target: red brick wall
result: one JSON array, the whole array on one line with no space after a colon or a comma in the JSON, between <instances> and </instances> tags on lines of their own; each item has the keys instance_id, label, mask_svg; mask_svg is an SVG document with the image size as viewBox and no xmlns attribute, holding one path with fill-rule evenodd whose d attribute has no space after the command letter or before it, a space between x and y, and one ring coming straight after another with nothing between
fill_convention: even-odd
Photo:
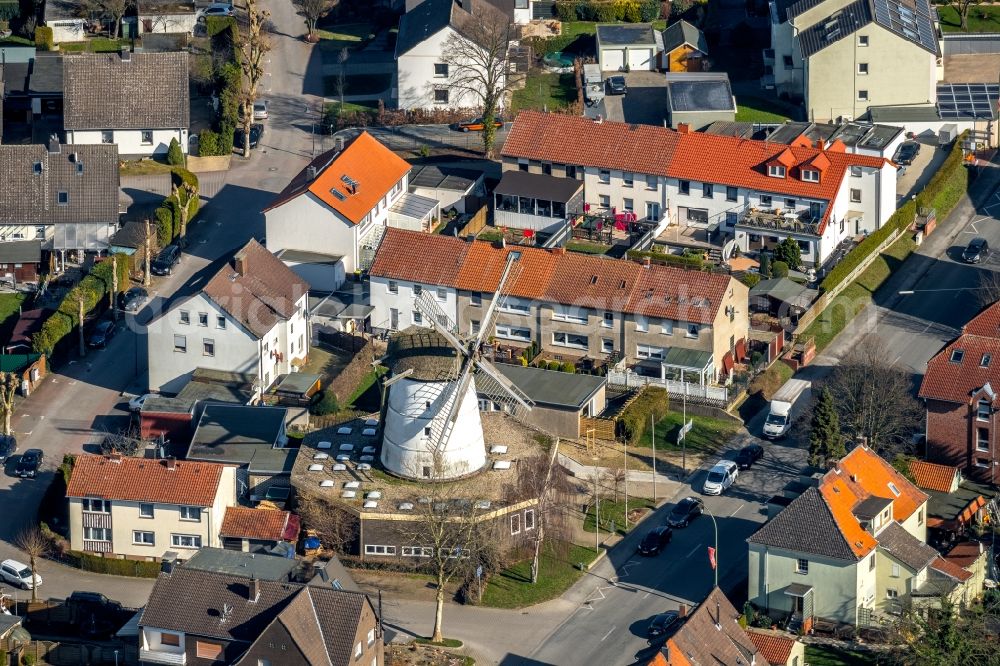
<instances>
[{"instance_id":1,"label":"red brick wall","mask_svg":"<svg viewBox=\"0 0 1000 666\"><path fill-rule=\"evenodd\" d=\"M1000 460L1000 447L997 440L999 428L994 428L994 422L976 420L976 401L966 404L926 400L927 428L927 456L929 461L942 464L958 466L966 477L979 482L991 482L991 476L989 467L993 460ZM992 451L978 451L976 447L976 430L982 426L991 430L990 437ZM977 461L985 463L986 467L977 466ZM1000 415L996 415L993 420L1000 419Z\"/></svg>"},{"instance_id":2,"label":"red brick wall","mask_svg":"<svg viewBox=\"0 0 1000 666\"><path fill-rule=\"evenodd\" d=\"M141 437L145 440L158 439L162 433L171 443L180 443L187 442L191 434L192 416L187 413L182 414L170 413L147 413L142 414L141 421Z\"/></svg>"}]
</instances>

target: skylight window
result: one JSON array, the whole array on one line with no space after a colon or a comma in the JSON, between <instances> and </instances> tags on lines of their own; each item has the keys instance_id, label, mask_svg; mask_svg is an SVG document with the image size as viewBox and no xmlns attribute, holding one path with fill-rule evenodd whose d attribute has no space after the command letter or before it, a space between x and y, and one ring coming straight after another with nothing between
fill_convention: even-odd
<instances>
[{"instance_id":1,"label":"skylight window","mask_svg":"<svg viewBox=\"0 0 1000 666\"><path fill-rule=\"evenodd\" d=\"M344 194L339 190L335 188L331 188L330 191L333 196L339 200L343 201L347 199Z\"/></svg>"},{"instance_id":2,"label":"skylight window","mask_svg":"<svg viewBox=\"0 0 1000 666\"><path fill-rule=\"evenodd\" d=\"M961 363L964 357L964 350L960 349L953 349L949 360L954 363Z\"/></svg>"},{"instance_id":3,"label":"skylight window","mask_svg":"<svg viewBox=\"0 0 1000 666\"><path fill-rule=\"evenodd\" d=\"M899 490L893 482L888 482L888 486L891 492L897 497L901 494Z\"/></svg>"},{"instance_id":4,"label":"skylight window","mask_svg":"<svg viewBox=\"0 0 1000 666\"><path fill-rule=\"evenodd\" d=\"M991 355L987 353L982 355L980 363L980 367L984 368L988 368L990 364L991 360Z\"/></svg>"}]
</instances>

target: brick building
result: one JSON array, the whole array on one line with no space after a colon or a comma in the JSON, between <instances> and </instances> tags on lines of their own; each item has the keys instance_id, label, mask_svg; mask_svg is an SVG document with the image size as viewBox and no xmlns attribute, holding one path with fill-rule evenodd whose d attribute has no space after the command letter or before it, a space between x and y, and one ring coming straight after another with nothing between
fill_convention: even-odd
<instances>
[{"instance_id":1,"label":"brick building","mask_svg":"<svg viewBox=\"0 0 1000 666\"><path fill-rule=\"evenodd\" d=\"M961 334L949 343L930 360L918 396L924 400L926 411L927 458L932 462L955 466L961 469L965 477L981 483L995 483L1000 445L997 412L1000 407L1000 396L996 393L1000 385L1000 303L995 303L981 312L962 328Z\"/></svg>"}]
</instances>

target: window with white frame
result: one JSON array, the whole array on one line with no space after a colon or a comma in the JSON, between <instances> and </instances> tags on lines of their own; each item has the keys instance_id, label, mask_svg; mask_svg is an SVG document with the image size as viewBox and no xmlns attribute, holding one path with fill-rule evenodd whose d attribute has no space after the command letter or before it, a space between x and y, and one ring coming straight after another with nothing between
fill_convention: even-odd
<instances>
[{"instance_id":1,"label":"window with white frame","mask_svg":"<svg viewBox=\"0 0 1000 666\"><path fill-rule=\"evenodd\" d=\"M398 294L398 282L389 280L388 285L388 293Z\"/></svg>"},{"instance_id":2,"label":"window with white frame","mask_svg":"<svg viewBox=\"0 0 1000 666\"><path fill-rule=\"evenodd\" d=\"M141 130L141 145L153 145L153 130Z\"/></svg>"},{"instance_id":3,"label":"window with white frame","mask_svg":"<svg viewBox=\"0 0 1000 666\"><path fill-rule=\"evenodd\" d=\"M646 190L656 190L657 188L658 180L657 176L653 175L646 175Z\"/></svg>"},{"instance_id":4,"label":"window with white frame","mask_svg":"<svg viewBox=\"0 0 1000 666\"><path fill-rule=\"evenodd\" d=\"M887 588L886 592L887 598L891 599L895 599L898 598L898 591L894 589L890 588Z\"/></svg>"},{"instance_id":5,"label":"window with white frame","mask_svg":"<svg viewBox=\"0 0 1000 666\"><path fill-rule=\"evenodd\" d=\"M174 351L181 353L186 353L186 336L174 334Z\"/></svg>"},{"instance_id":6,"label":"window with white frame","mask_svg":"<svg viewBox=\"0 0 1000 666\"><path fill-rule=\"evenodd\" d=\"M526 531L534 529L535 525L535 520L534 509L526 509L524 513L524 530Z\"/></svg>"},{"instance_id":7,"label":"window with white frame","mask_svg":"<svg viewBox=\"0 0 1000 666\"><path fill-rule=\"evenodd\" d=\"M773 200L771 195L760 195L759 197L760 205L763 207L768 207L772 206L772 202Z\"/></svg>"},{"instance_id":8,"label":"window with white frame","mask_svg":"<svg viewBox=\"0 0 1000 666\"><path fill-rule=\"evenodd\" d=\"M664 351L663 348L650 345L640 344L636 346L636 357L642 359L662 359L664 355Z\"/></svg>"},{"instance_id":9,"label":"window with white frame","mask_svg":"<svg viewBox=\"0 0 1000 666\"><path fill-rule=\"evenodd\" d=\"M525 341L530 341L531 337L531 333L530 329L522 327L517 327L505 324L496 324L496 338Z\"/></svg>"},{"instance_id":10,"label":"window with white frame","mask_svg":"<svg viewBox=\"0 0 1000 666\"><path fill-rule=\"evenodd\" d=\"M667 319L662 319L661 322L661 333L665 335L673 335L673 328L674 324L673 320Z\"/></svg>"},{"instance_id":11,"label":"window with white frame","mask_svg":"<svg viewBox=\"0 0 1000 666\"><path fill-rule=\"evenodd\" d=\"M890 576L896 578L900 577L900 564L893 562L891 566Z\"/></svg>"},{"instance_id":12,"label":"window with white frame","mask_svg":"<svg viewBox=\"0 0 1000 666\"><path fill-rule=\"evenodd\" d=\"M378 545L366 544L365 549L366 554L383 555L396 555L396 547L387 545Z\"/></svg>"},{"instance_id":13,"label":"window with white frame","mask_svg":"<svg viewBox=\"0 0 1000 666\"><path fill-rule=\"evenodd\" d=\"M714 198L714 185L711 183L703 183L702 187L703 193L703 198Z\"/></svg>"},{"instance_id":14,"label":"window with white frame","mask_svg":"<svg viewBox=\"0 0 1000 666\"><path fill-rule=\"evenodd\" d=\"M208 314L203 312L198 314L198 326L208 327Z\"/></svg>"},{"instance_id":15,"label":"window with white frame","mask_svg":"<svg viewBox=\"0 0 1000 666\"><path fill-rule=\"evenodd\" d=\"M860 203L862 200L862 193L861 189L851 188L850 191L850 201L853 203Z\"/></svg>"},{"instance_id":16,"label":"window with white frame","mask_svg":"<svg viewBox=\"0 0 1000 666\"><path fill-rule=\"evenodd\" d=\"M203 356L214 357L215 347L215 343L213 339L209 339L205 338L207 339L203 339Z\"/></svg>"},{"instance_id":17,"label":"window with white frame","mask_svg":"<svg viewBox=\"0 0 1000 666\"><path fill-rule=\"evenodd\" d=\"M553 345L585 350L588 348L588 340L586 335L563 332L556 331L552 335Z\"/></svg>"},{"instance_id":18,"label":"window with white frame","mask_svg":"<svg viewBox=\"0 0 1000 666\"><path fill-rule=\"evenodd\" d=\"M627 172L623 172L623 187L630 188L634 187L634 173L625 171Z\"/></svg>"},{"instance_id":19,"label":"window with white frame","mask_svg":"<svg viewBox=\"0 0 1000 666\"><path fill-rule=\"evenodd\" d=\"M609 209L611 204L609 195L599 195L598 200L600 208L605 209Z\"/></svg>"},{"instance_id":20,"label":"window with white frame","mask_svg":"<svg viewBox=\"0 0 1000 666\"><path fill-rule=\"evenodd\" d=\"M148 545L152 546L155 545L155 535L153 531L133 530L133 544L140 545Z\"/></svg>"},{"instance_id":21,"label":"window with white frame","mask_svg":"<svg viewBox=\"0 0 1000 666\"><path fill-rule=\"evenodd\" d=\"M153 503L139 503L139 516L143 518L155 518L155 507Z\"/></svg>"},{"instance_id":22,"label":"window with white frame","mask_svg":"<svg viewBox=\"0 0 1000 666\"><path fill-rule=\"evenodd\" d=\"M502 312L525 315L529 314L530 310L530 303L527 301L523 301L517 298L508 296L508 297L503 298L497 309Z\"/></svg>"},{"instance_id":23,"label":"window with white frame","mask_svg":"<svg viewBox=\"0 0 1000 666\"><path fill-rule=\"evenodd\" d=\"M698 338L699 334L699 325L695 323L688 323L687 326L686 337L691 338Z\"/></svg>"},{"instance_id":24,"label":"window with white frame","mask_svg":"<svg viewBox=\"0 0 1000 666\"><path fill-rule=\"evenodd\" d=\"M520 514L512 514L510 517L510 533L513 535L519 534L521 530Z\"/></svg>"},{"instance_id":25,"label":"window with white frame","mask_svg":"<svg viewBox=\"0 0 1000 666\"><path fill-rule=\"evenodd\" d=\"M449 74L449 65L446 63L434 63L434 78L447 78Z\"/></svg>"},{"instance_id":26,"label":"window with white frame","mask_svg":"<svg viewBox=\"0 0 1000 666\"><path fill-rule=\"evenodd\" d=\"M225 330L227 325L226 316L217 316L217 329Z\"/></svg>"},{"instance_id":27,"label":"window with white frame","mask_svg":"<svg viewBox=\"0 0 1000 666\"><path fill-rule=\"evenodd\" d=\"M605 184L610 183L610 170L606 169L599 169L599 182Z\"/></svg>"},{"instance_id":28,"label":"window with white frame","mask_svg":"<svg viewBox=\"0 0 1000 666\"><path fill-rule=\"evenodd\" d=\"M991 412L990 405L989 401L983 400L979 400L977 406L977 419L983 421L988 421L990 417Z\"/></svg>"},{"instance_id":29,"label":"window with white frame","mask_svg":"<svg viewBox=\"0 0 1000 666\"><path fill-rule=\"evenodd\" d=\"M602 323L602 327L607 328L612 328L614 321L614 312L605 311L603 314Z\"/></svg>"},{"instance_id":30,"label":"window with white frame","mask_svg":"<svg viewBox=\"0 0 1000 666\"><path fill-rule=\"evenodd\" d=\"M685 195L690 195L690 186L691 184L689 180L678 180L678 193Z\"/></svg>"},{"instance_id":31,"label":"window with white frame","mask_svg":"<svg viewBox=\"0 0 1000 666\"><path fill-rule=\"evenodd\" d=\"M640 315L635 315L636 331L639 332L648 332L649 326L649 322L647 317Z\"/></svg>"},{"instance_id":32,"label":"window with white frame","mask_svg":"<svg viewBox=\"0 0 1000 666\"><path fill-rule=\"evenodd\" d=\"M601 352L607 354L613 353L614 349L614 343L613 339L607 338L602 338L601 347Z\"/></svg>"},{"instance_id":33,"label":"window with white frame","mask_svg":"<svg viewBox=\"0 0 1000 666\"><path fill-rule=\"evenodd\" d=\"M180 513L180 519L185 521L200 522L201 520L201 507L183 506L179 507Z\"/></svg>"},{"instance_id":34,"label":"window with white frame","mask_svg":"<svg viewBox=\"0 0 1000 666\"><path fill-rule=\"evenodd\" d=\"M358 642L355 647L354 657L357 659L361 657L363 652L362 643Z\"/></svg>"},{"instance_id":35,"label":"window with white frame","mask_svg":"<svg viewBox=\"0 0 1000 666\"><path fill-rule=\"evenodd\" d=\"M367 644L369 647L373 645L375 641L375 636L376 634L375 629L369 629L367 633Z\"/></svg>"},{"instance_id":36,"label":"window with white frame","mask_svg":"<svg viewBox=\"0 0 1000 666\"><path fill-rule=\"evenodd\" d=\"M801 172L802 180L807 182L811 182L818 183L820 180L820 176L819 171L813 170L803 169Z\"/></svg>"},{"instance_id":37,"label":"window with white frame","mask_svg":"<svg viewBox=\"0 0 1000 666\"><path fill-rule=\"evenodd\" d=\"M781 165L768 165L768 175L771 177L780 178L784 178L786 174L786 168Z\"/></svg>"},{"instance_id":38,"label":"window with white frame","mask_svg":"<svg viewBox=\"0 0 1000 666\"><path fill-rule=\"evenodd\" d=\"M470 320L470 335L476 335L480 332L481 322L478 320Z\"/></svg>"},{"instance_id":39,"label":"window with white frame","mask_svg":"<svg viewBox=\"0 0 1000 666\"><path fill-rule=\"evenodd\" d=\"M797 204L796 200L792 198L784 198L784 204L786 208L794 210L796 208Z\"/></svg>"},{"instance_id":40,"label":"window with white frame","mask_svg":"<svg viewBox=\"0 0 1000 666\"><path fill-rule=\"evenodd\" d=\"M731 202L735 202L738 198L738 188L730 186L726 186L726 200Z\"/></svg>"},{"instance_id":41,"label":"window with white frame","mask_svg":"<svg viewBox=\"0 0 1000 666\"><path fill-rule=\"evenodd\" d=\"M83 512L98 513L111 513L111 506L110 501L101 499L88 498L84 498L81 503Z\"/></svg>"},{"instance_id":42,"label":"window with white frame","mask_svg":"<svg viewBox=\"0 0 1000 666\"><path fill-rule=\"evenodd\" d=\"M446 301L447 297L447 289L439 286L436 290L436 294L437 300L442 301Z\"/></svg>"},{"instance_id":43,"label":"window with white frame","mask_svg":"<svg viewBox=\"0 0 1000 666\"><path fill-rule=\"evenodd\" d=\"M869 44L869 36L865 35L858 35L858 39L857 44L861 47L867 47Z\"/></svg>"},{"instance_id":44,"label":"window with white frame","mask_svg":"<svg viewBox=\"0 0 1000 666\"><path fill-rule=\"evenodd\" d=\"M433 547L402 546L401 549L401 555L405 557L415 557L428 558L433 556Z\"/></svg>"},{"instance_id":45,"label":"window with white frame","mask_svg":"<svg viewBox=\"0 0 1000 666\"><path fill-rule=\"evenodd\" d=\"M482 307L482 295L479 293L472 293L469 298L470 302L470 306L475 307Z\"/></svg>"},{"instance_id":46,"label":"window with white frame","mask_svg":"<svg viewBox=\"0 0 1000 666\"><path fill-rule=\"evenodd\" d=\"M869 95L868 90L860 89L857 93L857 101L866 101L869 99Z\"/></svg>"},{"instance_id":47,"label":"window with white frame","mask_svg":"<svg viewBox=\"0 0 1000 666\"><path fill-rule=\"evenodd\" d=\"M112 531L110 528L106 528L84 527L84 539L91 541L112 541Z\"/></svg>"},{"instance_id":48,"label":"window with white frame","mask_svg":"<svg viewBox=\"0 0 1000 666\"><path fill-rule=\"evenodd\" d=\"M851 165L850 168L850 173L851 177L860 177L864 174L861 166Z\"/></svg>"},{"instance_id":49,"label":"window with white frame","mask_svg":"<svg viewBox=\"0 0 1000 666\"><path fill-rule=\"evenodd\" d=\"M858 75L867 75L869 72L869 64L865 62L862 62L857 64L857 71Z\"/></svg>"},{"instance_id":50,"label":"window with white frame","mask_svg":"<svg viewBox=\"0 0 1000 666\"><path fill-rule=\"evenodd\" d=\"M801 574L807 574L809 567L809 563L807 559L802 559L800 558L796 560L796 567L795 572Z\"/></svg>"},{"instance_id":51,"label":"window with white frame","mask_svg":"<svg viewBox=\"0 0 1000 666\"><path fill-rule=\"evenodd\" d=\"M182 534L171 534L171 544L173 547L194 549L201 548L202 544L202 538L200 535Z\"/></svg>"},{"instance_id":52,"label":"window with white frame","mask_svg":"<svg viewBox=\"0 0 1000 666\"><path fill-rule=\"evenodd\" d=\"M412 288L413 294L416 297L421 295L422 293L422 286L418 284L414 284Z\"/></svg>"},{"instance_id":53,"label":"window with white frame","mask_svg":"<svg viewBox=\"0 0 1000 666\"><path fill-rule=\"evenodd\" d=\"M434 88L434 104L448 104L449 100L449 90L446 88Z\"/></svg>"},{"instance_id":54,"label":"window with white frame","mask_svg":"<svg viewBox=\"0 0 1000 666\"><path fill-rule=\"evenodd\" d=\"M588 315L586 309L577 307L559 304L555 304L553 310L552 319L554 320L572 323L585 324L588 322Z\"/></svg>"},{"instance_id":55,"label":"window with white frame","mask_svg":"<svg viewBox=\"0 0 1000 666\"><path fill-rule=\"evenodd\" d=\"M989 429L982 427L977 428L976 448L980 451L988 451L990 447L989 436Z\"/></svg>"},{"instance_id":56,"label":"window with white frame","mask_svg":"<svg viewBox=\"0 0 1000 666\"><path fill-rule=\"evenodd\" d=\"M416 325L422 325L422 313L416 310L412 311L412 323Z\"/></svg>"}]
</instances>

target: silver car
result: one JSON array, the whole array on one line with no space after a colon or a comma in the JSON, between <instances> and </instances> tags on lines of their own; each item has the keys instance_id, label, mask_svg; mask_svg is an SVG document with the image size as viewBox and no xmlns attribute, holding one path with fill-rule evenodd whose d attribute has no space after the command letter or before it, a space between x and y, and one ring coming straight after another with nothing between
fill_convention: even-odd
<instances>
[{"instance_id":1,"label":"silver car","mask_svg":"<svg viewBox=\"0 0 1000 666\"><path fill-rule=\"evenodd\" d=\"M263 120L269 118L268 103L266 100L259 100L254 102L253 109L253 120Z\"/></svg>"}]
</instances>

